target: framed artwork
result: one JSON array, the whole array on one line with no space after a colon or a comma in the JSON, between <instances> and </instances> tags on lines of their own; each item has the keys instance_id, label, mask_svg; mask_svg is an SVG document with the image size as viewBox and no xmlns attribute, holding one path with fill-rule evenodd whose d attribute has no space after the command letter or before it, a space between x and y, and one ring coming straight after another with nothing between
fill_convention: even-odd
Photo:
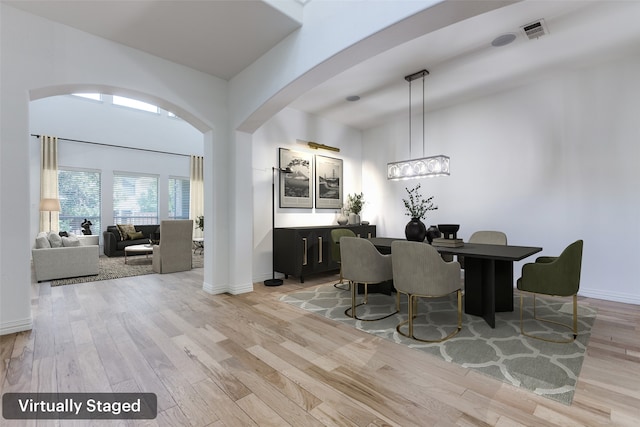
<instances>
[{"instance_id":1,"label":"framed artwork","mask_svg":"<svg viewBox=\"0 0 640 427\"><path fill-rule=\"evenodd\" d=\"M325 208L330 209L341 209L343 205L343 160L319 155L315 155L315 207L321 209Z\"/></svg>"},{"instance_id":2,"label":"framed artwork","mask_svg":"<svg viewBox=\"0 0 640 427\"><path fill-rule=\"evenodd\" d=\"M279 202L281 208L313 208L312 191L312 162L313 158L311 154L280 148L279 155L279 167L282 169L290 168L292 173L280 173L279 186L280 193Z\"/></svg>"}]
</instances>

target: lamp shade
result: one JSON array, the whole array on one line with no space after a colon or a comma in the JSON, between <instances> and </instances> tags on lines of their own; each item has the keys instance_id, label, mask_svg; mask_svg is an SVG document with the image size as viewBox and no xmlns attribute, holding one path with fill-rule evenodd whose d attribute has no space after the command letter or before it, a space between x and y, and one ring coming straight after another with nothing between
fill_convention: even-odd
<instances>
[{"instance_id":1,"label":"lamp shade","mask_svg":"<svg viewBox=\"0 0 640 427\"><path fill-rule=\"evenodd\" d=\"M44 198L46 199L41 199L40 204L40 211L57 212L61 211L60 203L59 199L55 198Z\"/></svg>"}]
</instances>

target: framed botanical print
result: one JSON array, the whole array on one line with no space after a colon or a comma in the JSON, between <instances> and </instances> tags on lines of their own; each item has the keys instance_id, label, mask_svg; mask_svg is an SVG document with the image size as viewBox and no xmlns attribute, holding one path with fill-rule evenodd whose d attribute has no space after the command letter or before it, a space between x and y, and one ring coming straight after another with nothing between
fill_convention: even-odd
<instances>
[{"instance_id":1,"label":"framed botanical print","mask_svg":"<svg viewBox=\"0 0 640 427\"><path fill-rule=\"evenodd\" d=\"M312 189L312 162L313 158L311 154L282 148L279 148L279 165L280 169L291 169L290 173L280 172L279 187L280 191L279 196L279 204L281 208L313 208Z\"/></svg>"},{"instance_id":2,"label":"framed botanical print","mask_svg":"<svg viewBox=\"0 0 640 427\"><path fill-rule=\"evenodd\" d=\"M343 202L343 160L319 155L315 155L315 207L321 209L325 208L330 209L338 209L342 208Z\"/></svg>"}]
</instances>

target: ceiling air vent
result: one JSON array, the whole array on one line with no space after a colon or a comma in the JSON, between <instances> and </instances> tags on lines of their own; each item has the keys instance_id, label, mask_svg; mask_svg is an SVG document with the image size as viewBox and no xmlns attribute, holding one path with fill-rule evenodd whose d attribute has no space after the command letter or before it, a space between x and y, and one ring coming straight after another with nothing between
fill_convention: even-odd
<instances>
[{"instance_id":1,"label":"ceiling air vent","mask_svg":"<svg viewBox=\"0 0 640 427\"><path fill-rule=\"evenodd\" d=\"M523 26L521 28L525 35L531 40L536 39L544 35L549 34L545 21L542 19L538 20Z\"/></svg>"}]
</instances>

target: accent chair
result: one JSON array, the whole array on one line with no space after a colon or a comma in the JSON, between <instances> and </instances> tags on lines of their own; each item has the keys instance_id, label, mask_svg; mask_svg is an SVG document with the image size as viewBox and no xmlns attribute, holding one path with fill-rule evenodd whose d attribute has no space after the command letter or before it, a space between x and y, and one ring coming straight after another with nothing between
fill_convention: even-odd
<instances>
[{"instance_id":1,"label":"accent chair","mask_svg":"<svg viewBox=\"0 0 640 427\"><path fill-rule=\"evenodd\" d=\"M517 288L520 292L520 328L523 335L545 341L559 343L569 343L575 340L578 334L577 325L577 296L580 282L583 241L579 239L565 248L559 257L542 256L536 259L535 263L527 263L522 268L522 276L517 281ZM559 338L550 338L539 334L535 335L525 332L523 322L524 292L533 293L533 315L535 320L561 326L570 329L573 333L572 338L567 339ZM553 320L549 317L539 318L536 313L536 294L548 295L546 296L572 297L573 306L572 315L572 324L570 325L557 320ZM549 335L547 331L541 333Z\"/></svg>"},{"instance_id":2,"label":"accent chair","mask_svg":"<svg viewBox=\"0 0 640 427\"><path fill-rule=\"evenodd\" d=\"M487 230L481 230L473 233L470 237L467 243L491 244L496 245L507 245L507 237L504 232ZM460 264L462 269L464 269L464 256L458 256L457 259Z\"/></svg>"},{"instance_id":3,"label":"accent chair","mask_svg":"<svg viewBox=\"0 0 640 427\"><path fill-rule=\"evenodd\" d=\"M390 317L398 312L399 303L399 299L396 300L396 310L389 314L374 318L359 318L356 313L356 308L368 303L368 285L380 284L393 279L391 255L384 255L379 252L371 241L362 238L352 237L341 237L340 243L342 274L345 279L349 280L351 292L351 298L352 302L351 307L345 310L345 315L349 316L355 319L366 321L372 321L379 320ZM356 296L358 288L357 284L363 284L364 288L364 300L361 304L356 304Z\"/></svg>"},{"instance_id":4,"label":"accent chair","mask_svg":"<svg viewBox=\"0 0 640 427\"><path fill-rule=\"evenodd\" d=\"M441 342L455 336L462 328L462 281L460 276L461 270L458 261L445 261L434 247L425 243L399 240L392 242L391 251L393 256L392 261L394 286L398 293L405 293L408 297L408 319L397 325L396 330L402 335L423 342ZM445 336L437 339L429 339L416 337L414 331L414 319L418 316L417 307L420 298L440 298L453 293L457 295L457 328ZM408 331L404 332L403 327L408 324Z\"/></svg>"},{"instance_id":5,"label":"accent chair","mask_svg":"<svg viewBox=\"0 0 640 427\"><path fill-rule=\"evenodd\" d=\"M191 253L193 242L193 220L163 220L160 225L160 244L153 246L153 253L152 268L154 272L161 273L168 273L191 270L192 266L192 253Z\"/></svg>"}]
</instances>

